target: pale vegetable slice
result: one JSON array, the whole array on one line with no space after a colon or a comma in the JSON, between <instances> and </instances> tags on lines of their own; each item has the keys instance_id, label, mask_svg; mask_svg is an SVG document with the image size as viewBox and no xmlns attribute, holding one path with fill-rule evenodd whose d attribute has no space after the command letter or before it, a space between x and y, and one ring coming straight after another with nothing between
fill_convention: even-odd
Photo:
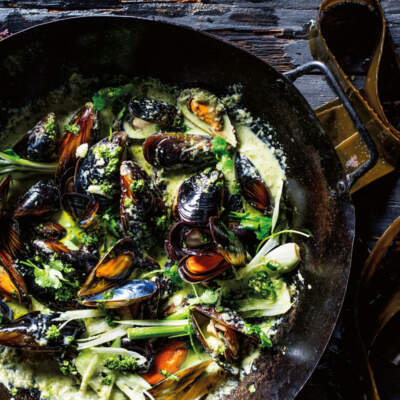
<instances>
[{"instance_id":1,"label":"pale vegetable slice","mask_svg":"<svg viewBox=\"0 0 400 400\"><path fill-rule=\"evenodd\" d=\"M290 292L285 282L281 282L280 287L276 294L276 298L261 299L257 298L249 298L244 300L239 307L238 310L244 318L259 317L269 317L284 314L289 311L292 306Z\"/></svg>"}]
</instances>

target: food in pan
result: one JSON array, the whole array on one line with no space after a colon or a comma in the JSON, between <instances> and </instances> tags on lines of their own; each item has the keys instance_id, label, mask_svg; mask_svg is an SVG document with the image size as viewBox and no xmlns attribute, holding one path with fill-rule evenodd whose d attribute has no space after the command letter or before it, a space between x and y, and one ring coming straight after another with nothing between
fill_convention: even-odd
<instances>
[{"instance_id":1,"label":"food in pan","mask_svg":"<svg viewBox=\"0 0 400 400\"><path fill-rule=\"evenodd\" d=\"M0 336L0 380L14 394L20 387L38 390L45 399L176 399L218 399L254 368L258 354L275 346L280 326L293 308L302 279L298 268L302 254L295 237L306 233L289 230L281 200L285 177L285 162L282 152L265 139L272 128L268 123L251 115L240 103L240 87L236 85L218 96L204 89L168 86L157 81L134 79L133 83L99 90L76 109L63 110L60 116L51 109L26 133L15 132L14 146L0 152L0 219L0 292L2 296ZM250 384L249 393L257 389Z\"/></svg>"}]
</instances>

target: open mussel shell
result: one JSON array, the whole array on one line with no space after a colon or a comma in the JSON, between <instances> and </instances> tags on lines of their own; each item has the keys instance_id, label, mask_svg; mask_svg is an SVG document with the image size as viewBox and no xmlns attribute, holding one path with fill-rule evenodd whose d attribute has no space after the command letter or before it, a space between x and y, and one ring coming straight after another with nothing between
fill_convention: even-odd
<instances>
[{"instance_id":1,"label":"open mussel shell","mask_svg":"<svg viewBox=\"0 0 400 400\"><path fill-rule=\"evenodd\" d=\"M67 131L62 140L59 149L59 161L56 173L57 182L64 175L65 171L74 166L77 158L76 151L79 146L85 143L91 144L94 140L97 127L97 111L94 110L92 103L87 103L84 107L77 111L71 119L70 124L78 127L79 131L76 133Z\"/></svg>"},{"instance_id":2,"label":"open mussel shell","mask_svg":"<svg viewBox=\"0 0 400 400\"><path fill-rule=\"evenodd\" d=\"M64 351L70 349L72 340L78 338L85 330L84 325L77 321L71 321L61 327L61 322L57 322L58 313L48 314L41 314L38 310L24 315L20 318L9 323L4 326L0 327L0 345L20 348L21 350L36 351L47 351L51 352L58 351ZM51 325L55 325L58 328L60 333L57 337L47 338L47 333Z\"/></svg>"},{"instance_id":3,"label":"open mussel shell","mask_svg":"<svg viewBox=\"0 0 400 400\"><path fill-rule=\"evenodd\" d=\"M170 231L168 240L165 245L166 250L170 258L171 259L176 261L187 255L198 255L207 254L213 247L212 238L208 229L192 226L180 221L173 225Z\"/></svg>"},{"instance_id":4,"label":"open mussel shell","mask_svg":"<svg viewBox=\"0 0 400 400\"><path fill-rule=\"evenodd\" d=\"M267 215L272 215L274 206L272 194L262 178L260 174L251 161L245 156L241 154L238 154L235 159L235 167L237 178L239 182L243 196L248 202L252 206Z\"/></svg>"},{"instance_id":5,"label":"open mussel shell","mask_svg":"<svg viewBox=\"0 0 400 400\"><path fill-rule=\"evenodd\" d=\"M236 147L237 143L235 130L227 114L223 103L213 94L204 90L195 88L193 89L184 89L178 98L178 106L183 115L195 126L206 133L213 136L219 136L226 140L231 146Z\"/></svg>"},{"instance_id":6,"label":"open mussel shell","mask_svg":"<svg viewBox=\"0 0 400 400\"><path fill-rule=\"evenodd\" d=\"M93 269L78 293L78 297L90 297L104 292L109 289L116 287L129 277L135 265L135 251L136 245L133 239L129 238L125 238L118 241L109 252L108 251Z\"/></svg>"},{"instance_id":7,"label":"open mussel shell","mask_svg":"<svg viewBox=\"0 0 400 400\"><path fill-rule=\"evenodd\" d=\"M110 202L119 193L119 168L124 152L127 136L125 132L114 132L111 138L107 137L90 147L85 157L79 159L76 168L74 180L74 192L81 193L93 197L106 207Z\"/></svg>"},{"instance_id":8,"label":"open mussel shell","mask_svg":"<svg viewBox=\"0 0 400 400\"><path fill-rule=\"evenodd\" d=\"M85 299L82 301L83 305L90 307L98 307L100 304L106 308L112 309L131 306L130 305L144 301L152 297L157 292L158 288L157 284L155 282L146 280L131 280L120 286L106 291Z\"/></svg>"},{"instance_id":9,"label":"open mussel shell","mask_svg":"<svg viewBox=\"0 0 400 400\"><path fill-rule=\"evenodd\" d=\"M175 201L173 207L173 215L177 216L184 222L198 226L207 226L210 217L215 216L219 216L221 212L224 196L224 181L223 174L219 171L215 169L208 169L200 173L194 175L185 180L180 187Z\"/></svg>"},{"instance_id":10,"label":"open mussel shell","mask_svg":"<svg viewBox=\"0 0 400 400\"><path fill-rule=\"evenodd\" d=\"M212 237L216 247L216 251L221 255L222 255L227 262L234 266L242 266L246 264L246 251L242 243L228 227L221 221L216 217L211 217L209 221L209 226Z\"/></svg>"},{"instance_id":11,"label":"open mussel shell","mask_svg":"<svg viewBox=\"0 0 400 400\"><path fill-rule=\"evenodd\" d=\"M58 131L54 113L50 113L36 124L31 130L27 132L19 142L14 146L13 150L19 155L33 161L40 162L48 162L54 158L56 154L56 148L58 140Z\"/></svg>"},{"instance_id":12,"label":"open mussel shell","mask_svg":"<svg viewBox=\"0 0 400 400\"><path fill-rule=\"evenodd\" d=\"M100 204L97 200L92 197L82 194L74 192L66 193L62 196L61 201L62 206L65 211L70 214L73 219L78 222L81 227L86 228L90 226L94 221L99 209Z\"/></svg>"},{"instance_id":13,"label":"open mussel shell","mask_svg":"<svg viewBox=\"0 0 400 400\"><path fill-rule=\"evenodd\" d=\"M15 268L14 263L12 257L8 253L4 251L0 251L0 294L9 300L13 300L21 303L28 300L28 292L27 287L24 280Z\"/></svg>"},{"instance_id":14,"label":"open mussel shell","mask_svg":"<svg viewBox=\"0 0 400 400\"><path fill-rule=\"evenodd\" d=\"M238 369L234 366L240 359L242 354L242 350L253 343L255 345L258 341L257 337L245 334L245 325L244 320L231 310L225 309L217 312L215 306L194 306L190 311L190 320L196 335L206 351L212 356L219 365L231 373L238 374Z\"/></svg>"},{"instance_id":15,"label":"open mussel shell","mask_svg":"<svg viewBox=\"0 0 400 400\"><path fill-rule=\"evenodd\" d=\"M155 386L150 390L150 394L159 400L172 400L176 399L180 396L184 395L188 387L195 383L197 379L207 368L212 362L212 360L206 360L187 368L185 368L173 374L177 379L166 379L161 382Z\"/></svg>"},{"instance_id":16,"label":"open mussel shell","mask_svg":"<svg viewBox=\"0 0 400 400\"><path fill-rule=\"evenodd\" d=\"M158 133L147 138L143 145L143 153L146 161L156 168L162 168L167 170L186 169L198 168L214 164L218 161L212 151L212 140L207 137L195 135L189 135L182 133Z\"/></svg>"},{"instance_id":17,"label":"open mussel shell","mask_svg":"<svg viewBox=\"0 0 400 400\"><path fill-rule=\"evenodd\" d=\"M23 196L19 203L18 203L14 212L14 216L18 218L25 217L45 216L56 212L60 209L59 198L59 191L53 180L44 181L42 180L32 186Z\"/></svg>"},{"instance_id":18,"label":"open mussel shell","mask_svg":"<svg viewBox=\"0 0 400 400\"><path fill-rule=\"evenodd\" d=\"M217 253L210 252L205 255L192 255L182 258L179 262L178 267L178 271L182 279L187 282L193 284L204 282L208 281L220 275L230 268L231 266L221 255Z\"/></svg>"},{"instance_id":19,"label":"open mussel shell","mask_svg":"<svg viewBox=\"0 0 400 400\"><path fill-rule=\"evenodd\" d=\"M56 222L52 221L49 221L41 223L33 227L35 233L39 238L47 240L59 240L66 236L67 231L66 230L63 226Z\"/></svg>"}]
</instances>

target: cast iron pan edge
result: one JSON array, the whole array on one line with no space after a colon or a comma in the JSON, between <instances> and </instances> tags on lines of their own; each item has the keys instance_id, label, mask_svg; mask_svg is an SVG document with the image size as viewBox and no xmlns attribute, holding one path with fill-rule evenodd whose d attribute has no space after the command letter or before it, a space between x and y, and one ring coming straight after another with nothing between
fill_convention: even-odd
<instances>
[{"instance_id":1,"label":"cast iron pan edge","mask_svg":"<svg viewBox=\"0 0 400 400\"><path fill-rule=\"evenodd\" d=\"M276 130L273 140L278 140L287 157L287 201L293 210L291 228L308 228L313 234L313 239L302 241L304 252L301 270L305 280L305 288L294 311L290 314L288 324L291 328L287 334L282 336L277 350L263 355L257 364L255 372L246 377L237 390L228 397L232 399L293 399L311 374L324 351L336 322L344 298L350 267L355 222L354 211L348 191L342 187L345 177L336 153L324 133L314 113L297 89L273 68L255 56L229 43L186 27L130 17L108 16L95 16L67 19L35 26L3 40L0 44L0 86L2 90L0 101L0 131L10 116L8 110L26 105L61 85L72 73L77 72L86 77L99 77L99 87L104 87L114 74L153 76L167 82L183 82L187 85L198 85L218 92L230 84L240 82L244 84L243 102L253 113L269 120ZM248 390L249 384L254 384L258 391L251 395Z\"/></svg>"}]
</instances>

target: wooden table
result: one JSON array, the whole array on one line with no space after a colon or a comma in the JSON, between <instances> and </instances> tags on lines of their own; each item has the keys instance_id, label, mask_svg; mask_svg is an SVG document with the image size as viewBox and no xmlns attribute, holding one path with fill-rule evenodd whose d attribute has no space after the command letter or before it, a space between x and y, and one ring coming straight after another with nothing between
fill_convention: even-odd
<instances>
[{"instance_id":1,"label":"wooden table","mask_svg":"<svg viewBox=\"0 0 400 400\"><path fill-rule=\"evenodd\" d=\"M137 0L0 0L0 33L6 30L13 33L42 22L82 15L128 15L188 25L230 40L264 59L280 71L285 71L311 60L307 39L310 21L316 18L320 0L270 0L266 1L220 0L169 0L163 1ZM352 293L351 286L337 327L326 352L315 373L298 398L314 400L358 398L352 395L358 383L358 377L354 375L350 357L349 338L353 335L348 326ZM362 264L368 251L386 228L400 213L400 174L395 172L353 195L357 216L357 233L353 267L353 282L357 275L357 271ZM317 73L300 78L296 84L313 107L320 105L333 97L324 80ZM400 45L400 0L381 0L393 36L398 49Z\"/></svg>"}]
</instances>

